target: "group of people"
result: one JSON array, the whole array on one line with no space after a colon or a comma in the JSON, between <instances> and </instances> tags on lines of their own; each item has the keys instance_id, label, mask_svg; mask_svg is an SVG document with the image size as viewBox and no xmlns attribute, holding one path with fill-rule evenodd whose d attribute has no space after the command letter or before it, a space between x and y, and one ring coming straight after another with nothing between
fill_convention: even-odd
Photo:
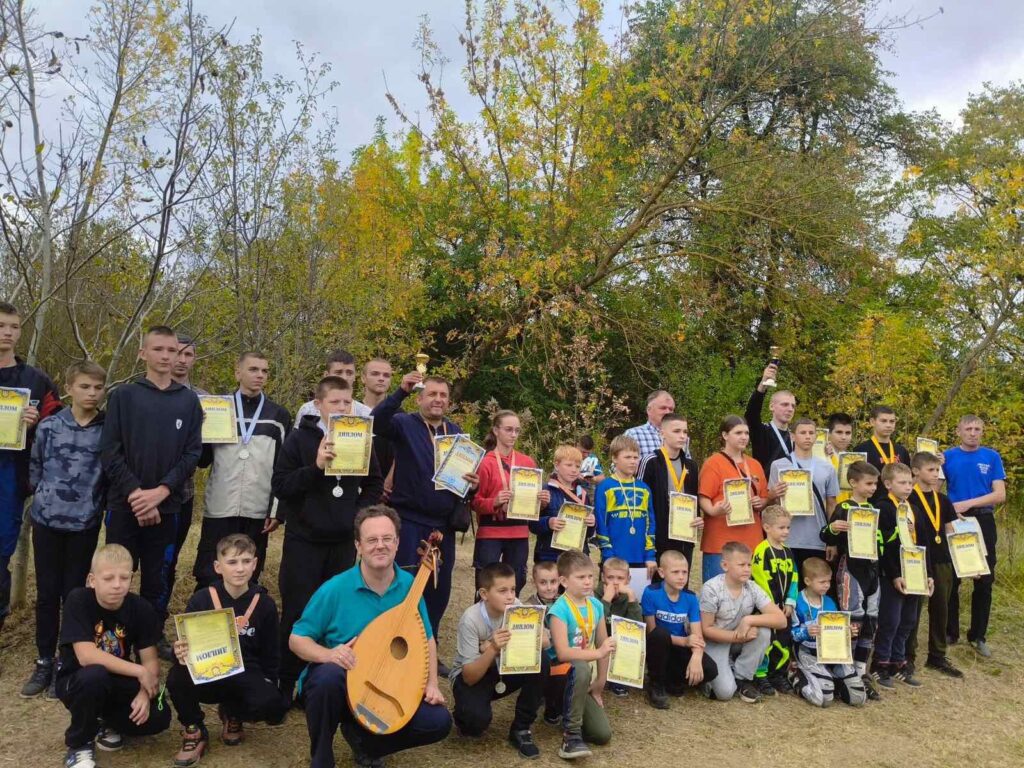
<instances>
[{"instance_id":1,"label":"group of people","mask_svg":"<svg viewBox=\"0 0 1024 768\"><path fill-rule=\"evenodd\" d=\"M540 754L531 732L537 715L563 732L559 756L578 759L612 738L602 696L629 694L606 679L615 644L606 620L619 615L647 624L646 700L660 710L691 687L711 699L756 702L779 692L794 692L815 705L863 702L900 683L916 687L916 629L924 603L929 614L926 666L959 678L946 647L959 639L959 592L945 537L958 517L974 516L984 535L990 571L995 574L995 508L1005 500L1005 476L998 453L981 445L983 421L966 415L957 427L961 444L940 455L909 452L895 440L896 413L883 405L871 411L871 437L854 449L868 455L848 470L849 489L839 490L836 456L852 448L853 418L831 414L826 458L813 453L818 424L795 416L797 402L790 392L776 391L769 400L770 422L760 420L773 365L765 369L743 416L727 416L720 425L721 448L698 466L690 454L688 423L664 390L648 397L646 422L610 440L606 471L590 437L556 447L534 522L509 518L511 469L538 465L516 447L521 423L513 410L495 413L465 499L434 485L436 438L462 432L448 415L451 389L443 377L408 372L392 392L392 365L378 358L361 366L362 401L354 400L357 361L341 349L330 355L311 401L301 406L296 419L265 395L271 364L261 352L244 352L234 365L238 442L203 444L200 390L190 382L196 343L163 325L147 330L139 352L144 374L107 392L106 373L92 361L73 363L64 376L67 408L49 377L14 356L22 324L17 308L0 302L0 386L31 389L26 449L0 452L0 626L9 609L9 563L29 496L36 583L36 663L21 695L58 697L70 712L65 766L94 767L96 750L120 749L125 738L167 730L173 706L183 730L175 767L195 766L211 746L201 703L217 704L223 744L241 744L246 722L280 723L294 703L305 710L313 768L334 766L333 739L339 728L358 765L376 766L387 754L444 739L453 721L462 737L480 737L491 725L493 700L519 693L507 739L523 758ZM409 723L395 734L379 735L360 726L346 702L347 672L357 664L359 634L373 619L405 599L420 561L418 545L434 531L442 532L440 564L419 605L431 658L422 702ZM209 467L189 612L230 606L236 615L245 673L197 685L186 671L188 644L164 632L178 560L192 521L195 473ZM546 605L543 664L537 675L499 675L498 658L511 633L500 622L507 605ZM439 658L436 639L451 596L456 534L469 511L477 521L473 559L477 600L458 620L451 667ZM335 456L327 424L339 414L372 415L374 435L368 473L362 476L329 476L324 470ZM927 551L930 596L908 595L899 572L897 506L910 503L912 535ZM851 613L855 635L852 666L816 663L817 613L838 609ZM696 546L670 537L668 509L676 492L698 497L702 584L699 594L688 589ZM879 511L878 560L850 557L845 536L849 508L869 505ZM792 517L785 511L782 473L792 467L811 471L814 515ZM968 641L985 657L993 575L974 580ZM565 502L591 507L582 551L554 548ZM277 604L260 580L270 533L284 527ZM724 482L747 480L753 521L731 526ZM438 684L443 676L452 684L453 715ZM135 570L140 572L139 595L129 591ZM162 687L160 658L172 664Z\"/></svg>"}]
</instances>

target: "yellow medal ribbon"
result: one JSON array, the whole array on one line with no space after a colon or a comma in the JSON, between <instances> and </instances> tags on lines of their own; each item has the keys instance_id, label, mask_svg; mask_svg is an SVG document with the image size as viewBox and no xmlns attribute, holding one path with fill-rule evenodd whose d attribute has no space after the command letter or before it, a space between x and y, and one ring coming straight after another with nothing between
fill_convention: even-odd
<instances>
[{"instance_id":1,"label":"yellow medal ribbon","mask_svg":"<svg viewBox=\"0 0 1024 768\"><path fill-rule=\"evenodd\" d=\"M935 512L933 513L923 493L919 487L915 485L914 489L919 498L926 513L936 532L935 539L936 544L941 544L940 525L940 517L941 511L939 497L936 491L932 492L933 498L935 505Z\"/></svg>"},{"instance_id":2,"label":"yellow medal ribbon","mask_svg":"<svg viewBox=\"0 0 1024 768\"><path fill-rule=\"evenodd\" d=\"M585 638L585 647L589 646L592 641L592 635L594 631L594 623L593 610L589 598L586 601L586 618L584 618L580 610L567 595L563 596L578 626L584 630Z\"/></svg>"},{"instance_id":3,"label":"yellow medal ribbon","mask_svg":"<svg viewBox=\"0 0 1024 768\"><path fill-rule=\"evenodd\" d=\"M908 503L908 528L911 534L914 543L917 544L916 533L916 526L914 525L913 514ZM888 497L895 507L897 516L897 523L899 520L901 502L891 493L889 493Z\"/></svg>"},{"instance_id":4,"label":"yellow medal ribbon","mask_svg":"<svg viewBox=\"0 0 1024 768\"><path fill-rule=\"evenodd\" d=\"M676 492L682 493L685 480L687 476L687 469L680 454L680 462L682 467L682 471L681 475L677 475L672 461L669 456L667 449L663 447L660 450L663 456L672 480Z\"/></svg>"},{"instance_id":5,"label":"yellow medal ribbon","mask_svg":"<svg viewBox=\"0 0 1024 768\"><path fill-rule=\"evenodd\" d=\"M892 464L897 462L895 447L894 443L891 441L888 443L889 447L889 453L888 457L875 436L872 436L871 441L874 446L877 450L884 465Z\"/></svg>"}]
</instances>

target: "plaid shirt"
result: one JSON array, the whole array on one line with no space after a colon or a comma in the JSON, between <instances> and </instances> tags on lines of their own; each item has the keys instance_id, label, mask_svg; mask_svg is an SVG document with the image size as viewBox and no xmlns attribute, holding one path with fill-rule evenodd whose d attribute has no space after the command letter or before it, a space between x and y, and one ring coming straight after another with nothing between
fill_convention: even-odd
<instances>
[{"instance_id":1,"label":"plaid shirt","mask_svg":"<svg viewBox=\"0 0 1024 768\"><path fill-rule=\"evenodd\" d=\"M636 440L639 445L641 459L649 455L656 453L662 446L662 436L659 428L648 422L643 425L632 427L626 430L624 434Z\"/></svg>"}]
</instances>

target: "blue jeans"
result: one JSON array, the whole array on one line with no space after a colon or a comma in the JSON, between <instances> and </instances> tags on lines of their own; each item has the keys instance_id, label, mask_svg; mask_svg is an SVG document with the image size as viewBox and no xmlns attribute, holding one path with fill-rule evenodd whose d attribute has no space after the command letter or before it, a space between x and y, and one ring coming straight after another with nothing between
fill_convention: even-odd
<instances>
[{"instance_id":1,"label":"blue jeans","mask_svg":"<svg viewBox=\"0 0 1024 768\"><path fill-rule=\"evenodd\" d=\"M25 500L18 482L16 464L12 457L0 455L0 623L9 612L10 608L11 574L9 568L10 561L15 551L23 517Z\"/></svg>"},{"instance_id":2,"label":"blue jeans","mask_svg":"<svg viewBox=\"0 0 1024 768\"><path fill-rule=\"evenodd\" d=\"M897 666L906 661L906 641L917 628L921 597L914 595L904 595L898 592L887 577L882 576L880 586L881 593L879 606L878 625L876 632L874 648L874 658L877 663L890 663Z\"/></svg>"},{"instance_id":3,"label":"blue jeans","mask_svg":"<svg viewBox=\"0 0 1024 768\"><path fill-rule=\"evenodd\" d=\"M437 574L437 587L433 587L433 580L429 581L423 596L434 637L439 636L439 626L451 596L452 578L456 554L456 533L451 529L433 525L423 525L403 518L396 556L397 565L415 574L420 563L420 555L416 552L421 540L427 540L432 531L439 529L444 536L440 546L441 564Z\"/></svg>"},{"instance_id":4,"label":"blue jeans","mask_svg":"<svg viewBox=\"0 0 1024 768\"><path fill-rule=\"evenodd\" d=\"M702 583L706 583L710 579L723 573L722 566L722 555L719 553L702 553Z\"/></svg>"}]
</instances>

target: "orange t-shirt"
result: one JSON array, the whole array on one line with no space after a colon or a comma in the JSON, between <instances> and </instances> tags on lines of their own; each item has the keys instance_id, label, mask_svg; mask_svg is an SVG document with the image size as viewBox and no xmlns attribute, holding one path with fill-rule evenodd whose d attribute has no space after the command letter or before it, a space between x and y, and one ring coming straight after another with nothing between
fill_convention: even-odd
<instances>
[{"instance_id":1,"label":"orange t-shirt","mask_svg":"<svg viewBox=\"0 0 1024 768\"><path fill-rule=\"evenodd\" d=\"M738 479L745 475L752 479L751 495L766 497L769 485L761 465L756 459L748 456L736 466L729 457L720 452L716 452L706 460L701 469L699 479L699 495L707 498L715 505L724 499L723 482L728 479ZM725 543L732 541L744 542L753 550L764 538L759 511L754 510L754 522L746 525L732 526L727 525L726 516L704 517L705 523L701 541L701 552L720 554Z\"/></svg>"}]
</instances>

